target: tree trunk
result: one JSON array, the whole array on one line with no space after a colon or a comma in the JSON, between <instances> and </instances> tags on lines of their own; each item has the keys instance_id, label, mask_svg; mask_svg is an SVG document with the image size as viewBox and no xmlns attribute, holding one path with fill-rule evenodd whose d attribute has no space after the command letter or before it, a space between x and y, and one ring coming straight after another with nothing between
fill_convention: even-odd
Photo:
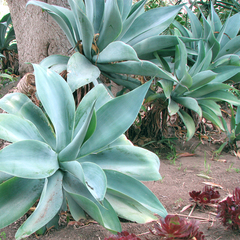
<instances>
[{"instance_id":1,"label":"tree trunk","mask_svg":"<svg viewBox=\"0 0 240 240\"><path fill-rule=\"evenodd\" d=\"M21 76L27 72L32 72L32 68L31 64L26 63L39 63L43 59L48 56L54 54L59 54L66 55L71 46L68 41L64 33L50 16L39 7L30 5L26 8L26 4L29 0L7 0L11 15L16 37L18 49L19 63L19 71ZM41 0L44 2L65 7L69 7L67 0Z\"/></svg>"}]
</instances>

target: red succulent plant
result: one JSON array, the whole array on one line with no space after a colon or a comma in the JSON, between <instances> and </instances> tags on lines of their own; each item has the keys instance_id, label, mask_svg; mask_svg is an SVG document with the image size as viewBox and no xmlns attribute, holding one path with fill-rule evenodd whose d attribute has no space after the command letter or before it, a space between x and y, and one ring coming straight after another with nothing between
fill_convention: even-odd
<instances>
[{"instance_id":1,"label":"red succulent plant","mask_svg":"<svg viewBox=\"0 0 240 240\"><path fill-rule=\"evenodd\" d=\"M117 240L115 239L122 240L142 240L135 235L136 234L131 234L126 231L124 231L120 233L117 233L117 235L111 235L107 238L104 238L104 240Z\"/></svg>"},{"instance_id":2,"label":"red succulent plant","mask_svg":"<svg viewBox=\"0 0 240 240\"><path fill-rule=\"evenodd\" d=\"M203 233L199 231L199 226L197 221L193 220L188 221L188 220L177 215L167 215L165 219L160 219L160 223L155 223L152 230L151 228L150 231L153 234L161 237L160 239L168 240L193 239L199 240L203 240L205 239Z\"/></svg>"},{"instance_id":3,"label":"red succulent plant","mask_svg":"<svg viewBox=\"0 0 240 240\"><path fill-rule=\"evenodd\" d=\"M225 199L218 203L217 212L218 213L217 217L219 217L225 226L226 226L235 230L240 230L240 188L236 188L234 191L232 196L229 196Z\"/></svg>"},{"instance_id":4,"label":"red succulent plant","mask_svg":"<svg viewBox=\"0 0 240 240\"><path fill-rule=\"evenodd\" d=\"M191 200L195 202L200 205L201 205L210 204L208 203L214 204L218 202L219 201L214 199L216 199L220 197L220 196L219 192L214 190L215 189L210 186L205 186L202 192L200 191L195 191L189 192L189 194L191 198Z\"/></svg>"}]
</instances>

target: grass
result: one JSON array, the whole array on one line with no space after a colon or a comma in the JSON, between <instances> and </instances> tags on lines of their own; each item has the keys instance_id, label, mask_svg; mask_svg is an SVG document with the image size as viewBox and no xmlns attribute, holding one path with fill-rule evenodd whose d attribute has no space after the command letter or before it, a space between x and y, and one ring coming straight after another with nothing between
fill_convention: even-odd
<instances>
[{"instance_id":1,"label":"grass","mask_svg":"<svg viewBox=\"0 0 240 240\"><path fill-rule=\"evenodd\" d=\"M4 231L0 233L0 240L5 240L6 238L6 233Z\"/></svg>"}]
</instances>

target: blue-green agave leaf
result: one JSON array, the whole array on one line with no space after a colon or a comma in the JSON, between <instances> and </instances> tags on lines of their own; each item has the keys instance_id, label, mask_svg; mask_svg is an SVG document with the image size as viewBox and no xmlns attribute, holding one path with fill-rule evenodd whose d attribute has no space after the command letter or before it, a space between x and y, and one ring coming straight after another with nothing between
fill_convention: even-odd
<instances>
[{"instance_id":1,"label":"blue-green agave leaf","mask_svg":"<svg viewBox=\"0 0 240 240\"><path fill-rule=\"evenodd\" d=\"M66 192L67 202L68 202L69 210L70 210L71 214L75 221L79 221L81 219L85 219L87 218L85 213L84 211L76 202L71 196L71 195Z\"/></svg>"},{"instance_id":2,"label":"blue-green agave leaf","mask_svg":"<svg viewBox=\"0 0 240 240\"><path fill-rule=\"evenodd\" d=\"M110 43L114 41L122 31L122 20L118 6L117 1L118 0L110 0L112 1L107 1L105 4L104 19L102 27L100 33L97 43L98 49L99 47L100 52Z\"/></svg>"},{"instance_id":3,"label":"blue-green agave leaf","mask_svg":"<svg viewBox=\"0 0 240 240\"><path fill-rule=\"evenodd\" d=\"M41 135L48 144L54 149L55 149L56 145L56 141L54 131L52 127L47 118L40 108L35 105L26 95L19 93L14 93L6 95L1 99L0 100L0 108L11 114L13 114L17 116L22 117L33 123L36 127ZM20 120L19 124L20 126L17 125L18 121L15 121L15 122L11 127L17 126L18 130L17 130L19 135L19 128L23 128L24 124L21 124L22 120ZM28 138L25 139L37 139L40 137L33 137L36 135L33 133L29 134L28 133ZM29 125L27 131L31 131L31 127ZM9 121L14 121L15 117ZM37 136L39 135L38 133Z\"/></svg>"},{"instance_id":4,"label":"blue-green agave leaf","mask_svg":"<svg viewBox=\"0 0 240 240\"><path fill-rule=\"evenodd\" d=\"M67 64L69 60L69 57L68 56L58 55L51 55L43 59L40 63L41 66L46 68L50 68L56 65L65 65L67 70Z\"/></svg>"},{"instance_id":5,"label":"blue-green agave leaf","mask_svg":"<svg viewBox=\"0 0 240 240\"><path fill-rule=\"evenodd\" d=\"M181 109L179 109L178 115L179 115L187 129L187 133L186 138L187 136L187 141L191 139L194 135L195 131L195 125L193 120L191 116L183 110Z\"/></svg>"},{"instance_id":6,"label":"blue-green agave leaf","mask_svg":"<svg viewBox=\"0 0 240 240\"><path fill-rule=\"evenodd\" d=\"M35 210L32 214L22 225L18 230L15 236L16 240L21 239L30 235L48 223L59 211L62 205L63 201L62 179L63 177L62 173L58 170L54 175L45 180L45 185L38 204Z\"/></svg>"},{"instance_id":7,"label":"blue-green agave leaf","mask_svg":"<svg viewBox=\"0 0 240 240\"><path fill-rule=\"evenodd\" d=\"M163 89L164 93L166 97L166 98L170 98L171 95L173 90L173 82L168 80L159 80L158 82L160 83Z\"/></svg>"},{"instance_id":8,"label":"blue-green agave leaf","mask_svg":"<svg viewBox=\"0 0 240 240\"><path fill-rule=\"evenodd\" d=\"M59 152L64 148L71 142L73 133L74 124L75 108L75 104L72 92L67 83L60 75L48 69L47 70L39 65L34 65L35 79L36 83L37 91L38 96L45 110L52 122L56 133L56 151Z\"/></svg>"},{"instance_id":9,"label":"blue-green agave leaf","mask_svg":"<svg viewBox=\"0 0 240 240\"><path fill-rule=\"evenodd\" d=\"M100 70L94 65L83 55L78 52L71 56L71 57L68 63L67 70L68 70L68 74L67 81L73 93L76 89L77 89L83 86L92 82L96 83L96 79L98 78L100 74Z\"/></svg>"},{"instance_id":10,"label":"blue-green agave leaf","mask_svg":"<svg viewBox=\"0 0 240 240\"><path fill-rule=\"evenodd\" d=\"M127 61L125 62L116 63L110 64L97 64L100 70L106 72L111 73L128 74L139 75L148 76L152 76L162 78L164 79L173 81L178 82L176 78L170 73L166 71L163 70L156 65L148 61Z\"/></svg>"},{"instance_id":11,"label":"blue-green agave leaf","mask_svg":"<svg viewBox=\"0 0 240 240\"><path fill-rule=\"evenodd\" d=\"M74 32L76 28L74 25L75 25L75 23L72 12L68 9L58 6L48 4L44 2L38 1L33 1L31 0L27 2L26 6L28 6L30 4L41 7L43 10L47 11L50 16L57 22L62 29L66 35L72 47L75 47L77 42L77 40L75 37L75 32Z\"/></svg>"},{"instance_id":12,"label":"blue-green agave leaf","mask_svg":"<svg viewBox=\"0 0 240 240\"><path fill-rule=\"evenodd\" d=\"M94 31L93 26L90 18L89 20L84 11L78 7L77 4L73 3L74 1L75 0L70 0L69 2L72 10L74 14L76 23L78 28L79 33L81 37L84 54L89 61L90 61L92 53L91 55L92 46L94 35ZM77 45L73 46L76 47L76 46Z\"/></svg>"},{"instance_id":13,"label":"blue-green agave leaf","mask_svg":"<svg viewBox=\"0 0 240 240\"><path fill-rule=\"evenodd\" d=\"M185 9L186 9L190 20L191 28L193 36L192 37L200 39L202 36L203 28L200 21L199 20L195 14L186 6L185 5Z\"/></svg>"},{"instance_id":14,"label":"blue-green agave leaf","mask_svg":"<svg viewBox=\"0 0 240 240\"><path fill-rule=\"evenodd\" d=\"M164 217L167 215L167 212L163 206L157 198L144 184L133 178L129 176L116 171L110 170L105 170L105 173L107 177L107 188L121 193L135 200L145 207L146 208L154 213L157 213L159 216Z\"/></svg>"},{"instance_id":15,"label":"blue-green agave leaf","mask_svg":"<svg viewBox=\"0 0 240 240\"><path fill-rule=\"evenodd\" d=\"M207 71L202 71L196 74L192 77L192 86L189 87L189 89L190 91L201 87L215 79L215 78L217 75L217 74L210 70L205 70Z\"/></svg>"},{"instance_id":16,"label":"blue-green agave leaf","mask_svg":"<svg viewBox=\"0 0 240 240\"><path fill-rule=\"evenodd\" d=\"M211 109L207 107L202 105L202 107L201 105L202 109L203 117L210 121L215 125L219 127L220 129L224 131L224 127L223 127L222 123L219 118Z\"/></svg>"},{"instance_id":17,"label":"blue-green agave leaf","mask_svg":"<svg viewBox=\"0 0 240 240\"><path fill-rule=\"evenodd\" d=\"M0 171L10 174L14 176L26 178L37 179L48 177L54 174L57 170L59 168L57 154L46 144L38 141L32 140L26 140L24 141L20 141L9 145L0 151Z\"/></svg>"},{"instance_id":18,"label":"blue-green agave leaf","mask_svg":"<svg viewBox=\"0 0 240 240\"><path fill-rule=\"evenodd\" d=\"M227 54L234 54L239 52L240 50L240 36L236 36L238 37L235 37L226 43L221 49L218 54L216 58L219 58Z\"/></svg>"},{"instance_id":19,"label":"blue-green agave leaf","mask_svg":"<svg viewBox=\"0 0 240 240\"><path fill-rule=\"evenodd\" d=\"M240 13L236 13L238 14L235 14L226 21L223 27L224 29L223 33L222 34L222 38L220 42L221 46L221 48L225 46L230 40L235 38L237 35L239 31L240 25Z\"/></svg>"},{"instance_id":20,"label":"blue-green agave leaf","mask_svg":"<svg viewBox=\"0 0 240 240\"><path fill-rule=\"evenodd\" d=\"M1 184L6 181L9 180L9 179L15 177L11 175L3 172L0 172L0 184Z\"/></svg>"},{"instance_id":21,"label":"blue-green agave leaf","mask_svg":"<svg viewBox=\"0 0 240 240\"><path fill-rule=\"evenodd\" d=\"M121 33L118 37L118 38L116 39L121 40L122 36L124 36L124 35L131 26L132 24L139 15L143 13L141 12L144 11L144 6L147 1L148 0L142 0L140 1L134 5L136 7L125 20L123 18L123 27ZM122 10L125 10L125 7L123 6L124 9ZM122 15L124 14L123 12ZM124 2L123 4L125 4Z\"/></svg>"},{"instance_id":22,"label":"blue-green agave leaf","mask_svg":"<svg viewBox=\"0 0 240 240\"><path fill-rule=\"evenodd\" d=\"M174 97L174 101L189 109L194 111L198 114L201 119L202 116L202 111L198 104L198 103L194 98L188 97Z\"/></svg>"},{"instance_id":23,"label":"blue-green agave leaf","mask_svg":"<svg viewBox=\"0 0 240 240\"><path fill-rule=\"evenodd\" d=\"M143 224L157 220L157 218L152 212L135 200L117 191L110 189L107 190L106 198L110 203L120 218L127 219L131 221Z\"/></svg>"},{"instance_id":24,"label":"blue-green agave leaf","mask_svg":"<svg viewBox=\"0 0 240 240\"><path fill-rule=\"evenodd\" d=\"M93 115L95 102L93 102L92 106L88 109L86 110L85 114L86 116L83 115L84 119L84 121L81 121L80 119L81 127L74 137L72 141L59 153L58 158L60 162L69 161L75 160L80 150L80 148L85 138L88 131L89 126Z\"/></svg>"},{"instance_id":25,"label":"blue-green agave leaf","mask_svg":"<svg viewBox=\"0 0 240 240\"><path fill-rule=\"evenodd\" d=\"M111 43L108 46L100 52L99 55L95 55L93 58L93 61L99 63L106 63L122 61L131 60L139 61L139 59L135 51L131 46L120 41L116 41Z\"/></svg>"},{"instance_id":26,"label":"blue-green agave leaf","mask_svg":"<svg viewBox=\"0 0 240 240\"><path fill-rule=\"evenodd\" d=\"M226 84L220 83L208 83L201 87L190 92L185 93L185 95L190 97L197 98L201 97L208 94L215 92L219 90L226 90L232 87Z\"/></svg>"},{"instance_id":27,"label":"blue-green agave leaf","mask_svg":"<svg viewBox=\"0 0 240 240\"><path fill-rule=\"evenodd\" d=\"M96 200L100 202L104 200L105 195L107 186L107 179L105 174L101 167L97 166L99 165L91 162L84 162L82 163L81 164L83 169L85 180L85 182L88 188L89 192L93 195Z\"/></svg>"},{"instance_id":28,"label":"blue-green agave leaf","mask_svg":"<svg viewBox=\"0 0 240 240\"><path fill-rule=\"evenodd\" d=\"M128 141L123 143L118 141L118 143L115 142L116 145L108 148L96 154L91 154L81 158L77 159L80 163L88 162L92 162L98 164L102 169L106 169L115 170L131 176L141 181L146 181L159 180L161 177L159 173L159 169L160 165L159 158L153 153L149 151L142 148L130 145ZM127 143L128 145L124 145ZM124 136L120 137L123 138Z\"/></svg>"},{"instance_id":29,"label":"blue-green agave leaf","mask_svg":"<svg viewBox=\"0 0 240 240\"><path fill-rule=\"evenodd\" d=\"M216 115L220 117L221 115L222 117L221 108L215 101L211 100L206 100L202 99L204 100L198 100L198 103L200 107L203 107L204 106L212 110Z\"/></svg>"},{"instance_id":30,"label":"blue-green agave leaf","mask_svg":"<svg viewBox=\"0 0 240 240\"><path fill-rule=\"evenodd\" d=\"M222 27L222 24L220 19L217 13L216 14L212 1L211 3L211 20L213 24L214 28L214 32L220 32Z\"/></svg>"},{"instance_id":31,"label":"blue-green agave leaf","mask_svg":"<svg viewBox=\"0 0 240 240\"><path fill-rule=\"evenodd\" d=\"M129 16L132 5L132 0L122 0L123 4L122 3L123 7L123 8L121 12L122 17L122 21L123 21Z\"/></svg>"},{"instance_id":32,"label":"blue-green agave leaf","mask_svg":"<svg viewBox=\"0 0 240 240\"><path fill-rule=\"evenodd\" d=\"M101 204L96 200L93 197L85 185L80 182L76 178L69 174L65 174L64 176L63 183L63 187L64 189L75 201L83 210L100 224L109 230L115 232L120 232L122 231L121 226L115 211L106 199L103 200Z\"/></svg>"},{"instance_id":33,"label":"blue-green agave leaf","mask_svg":"<svg viewBox=\"0 0 240 240\"><path fill-rule=\"evenodd\" d=\"M89 140L85 142L80 151L79 157L83 156L98 150L111 143L128 129L131 125L135 119L138 113L144 99L146 93L150 87L151 81L148 82L132 91L126 94L116 98L108 102L104 105L96 112L97 116L97 126L95 131Z\"/></svg>"},{"instance_id":34,"label":"blue-green agave leaf","mask_svg":"<svg viewBox=\"0 0 240 240\"><path fill-rule=\"evenodd\" d=\"M177 102L175 101L170 97L169 99L168 108L169 115L171 116L177 113L179 109L179 106Z\"/></svg>"},{"instance_id":35,"label":"blue-green agave leaf","mask_svg":"<svg viewBox=\"0 0 240 240\"><path fill-rule=\"evenodd\" d=\"M198 99L212 100L217 101L225 101L233 105L238 106L240 105L240 100L234 95L230 92L228 92L223 90L220 90L213 92L203 96L199 97Z\"/></svg>"},{"instance_id":36,"label":"blue-green agave leaf","mask_svg":"<svg viewBox=\"0 0 240 240\"><path fill-rule=\"evenodd\" d=\"M25 214L33 205L40 196L44 184L44 180L32 180L21 178L14 177L0 184L0 209L1 213L0 218L0 228L7 226L17 220ZM14 212L13 210L14 207Z\"/></svg>"},{"instance_id":37,"label":"blue-green agave leaf","mask_svg":"<svg viewBox=\"0 0 240 240\"><path fill-rule=\"evenodd\" d=\"M239 77L238 75L240 72L240 67L227 65L228 66L220 66L214 69L211 70L218 74L217 75L215 79L211 82L217 82L222 83L227 81L228 80L235 81L233 82L238 82ZM238 78L236 79L235 80L235 75Z\"/></svg>"},{"instance_id":38,"label":"blue-green agave leaf","mask_svg":"<svg viewBox=\"0 0 240 240\"><path fill-rule=\"evenodd\" d=\"M23 140L30 140L28 139L37 140L42 142L46 142L40 134L38 130L33 123L27 120L12 114L0 114L0 138L10 142L15 142Z\"/></svg>"},{"instance_id":39,"label":"blue-green agave leaf","mask_svg":"<svg viewBox=\"0 0 240 240\"><path fill-rule=\"evenodd\" d=\"M170 24L174 19L178 12L179 12L183 5L175 5L177 6L164 7L160 8L156 8L146 12L137 17L131 26L121 39L121 41L122 41L131 45L133 45L132 46L145 39L159 34L163 32Z\"/></svg>"}]
</instances>

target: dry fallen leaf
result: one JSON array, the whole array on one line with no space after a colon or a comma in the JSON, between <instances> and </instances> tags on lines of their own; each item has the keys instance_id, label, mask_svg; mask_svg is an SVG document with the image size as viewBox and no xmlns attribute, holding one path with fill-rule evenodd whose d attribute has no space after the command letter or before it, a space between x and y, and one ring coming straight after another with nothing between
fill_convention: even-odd
<instances>
[{"instance_id":1,"label":"dry fallen leaf","mask_svg":"<svg viewBox=\"0 0 240 240\"><path fill-rule=\"evenodd\" d=\"M193 205L191 204L184 206L180 212L184 212L185 211Z\"/></svg>"},{"instance_id":2,"label":"dry fallen leaf","mask_svg":"<svg viewBox=\"0 0 240 240\"><path fill-rule=\"evenodd\" d=\"M208 179L212 179L213 178L209 176L204 174L196 174L197 176Z\"/></svg>"},{"instance_id":3,"label":"dry fallen leaf","mask_svg":"<svg viewBox=\"0 0 240 240\"><path fill-rule=\"evenodd\" d=\"M220 185L212 182L202 182L205 184L210 186L215 187L222 189L224 188Z\"/></svg>"},{"instance_id":4,"label":"dry fallen leaf","mask_svg":"<svg viewBox=\"0 0 240 240\"><path fill-rule=\"evenodd\" d=\"M190 157L196 155L191 153L186 152L184 153L178 154L178 157Z\"/></svg>"}]
</instances>

